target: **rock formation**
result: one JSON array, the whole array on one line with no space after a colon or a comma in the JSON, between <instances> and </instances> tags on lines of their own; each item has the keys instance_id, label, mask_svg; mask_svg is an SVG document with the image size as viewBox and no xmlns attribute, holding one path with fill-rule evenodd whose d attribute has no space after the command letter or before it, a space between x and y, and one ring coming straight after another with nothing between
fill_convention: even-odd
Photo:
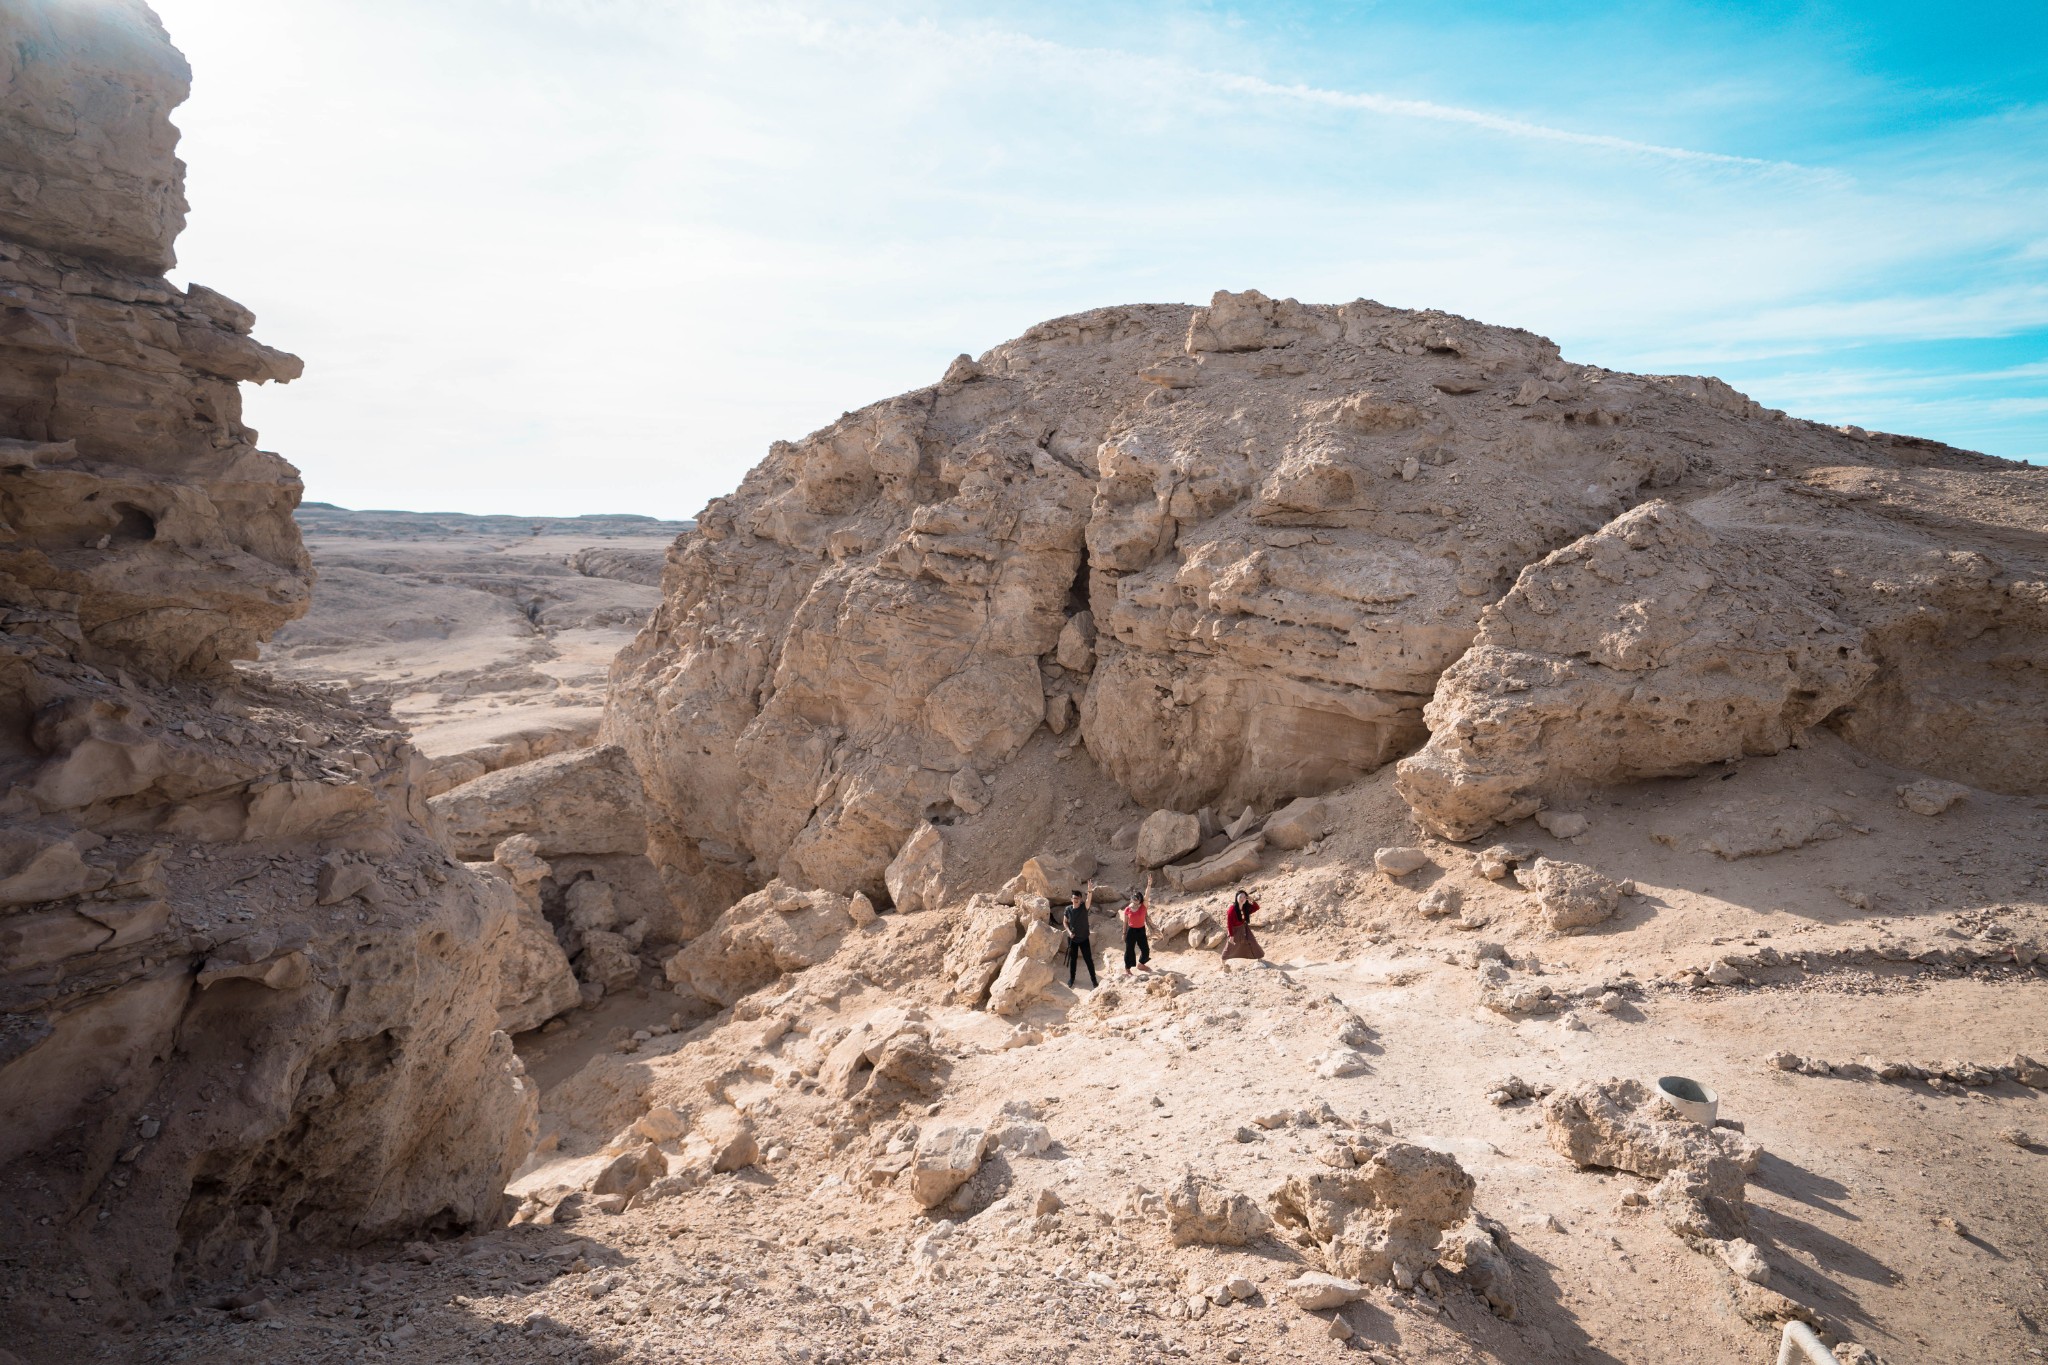
<instances>
[{"instance_id":1,"label":"rock formation","mask_svg":"<svg viewBox=\"0 0 2048 1365\"><path fill-rule=\"evenodd\" d=\"M315 691L236 676L229 666L306 605L311 573L292 518L298 476L240 423L237 383L295 378L300 362L251 338L249 310L202 286L179 290L163 279L185 208L169 113L187 92L186 65L140 0L77 5L28 0L0 13L0 543L0 1090L8 1117L0 1144L0 1235L14 1266L0 1312L11 1339L29 1340L81 1300L103 1321L170 1300L178 1284L266 1270L281 1247L496 1220L506 1177L531 1144L534 1101L496 1017L497 941L517 902L511 886L466 872L428 832L418 756L394 730Z\"/></svg>"},{"instance_id":2,"label":"rock formation","mask_svg":"<svg viewBox=\"0 0 2048 1365\"><path fill-rule=\"evenodd\" d=\"M1220 293L1209 307L1119 306L1056 320L949 370L939 384L877 404L770 454L671 557L661 610L616 664L604 735L625 747L648 789L655 854L681 895L713 896L717 876L888 896L893 881L931 903L947 826L981 818L982 784L1041 730L1062 736L1075 715L1088 753L1128 795L1169 812L1276 806L1334 789L1409 753L1401 788L1427 827L1463 839L1584 788L1792 746L1820 722L1884 758L2010 792L2048 789L2048 688L2037 665L2046 591L2026 535L1990 545L1976 516L2025 472L1936 444L1788 420L1712 379L1628 375L1564 362L1551 342L1524 332L1371 303L1312 305ZM1193 852L1186 814L1148 824L1147 864ZM2027 757L2000 763L1991 734L2012 738Z\"/></svg>"}]
</instances>

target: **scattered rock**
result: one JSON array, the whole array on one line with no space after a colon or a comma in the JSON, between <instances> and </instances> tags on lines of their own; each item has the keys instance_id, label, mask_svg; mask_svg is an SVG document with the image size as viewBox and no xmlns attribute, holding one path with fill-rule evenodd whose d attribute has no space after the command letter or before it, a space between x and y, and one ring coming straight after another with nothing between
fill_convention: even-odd
<instances>
[{"instance_id":1,"label":"scattered rock","mask_svg":"<svg viewBox=\"0 0 2048 1365\"><path fill-rule=\"evenodd\" d=\"M1599 1167L1628 1171L1660 1182L1651 1193L1651 1202L1664 1210L1674 1229L1695 1237L1724 1238L1738 1235L1746 1225L1745 1164L1753 1170L1759 1150L1732 1130L1706 1128L1679 1117L1656 1093L1638 1081L1584 1082L1553 1093L1544 1103L1545 1130L1552 1147L1582 1168Z\"/></svg>"},{"instance_id":2,"label":"scattered rock","mask_svg":"<svg viewBox=\"0 0 2048 1365\"><path fill-rule=\"evenodd\" d=\"M1433 887L1420 898L1417 908L1424 917L1437 918L1458 913L1462 907L1462 894L1456 886L1443 882Z\"/></svg>"},{"instance_id":3,"label":"scattered rock","mask_svg":"<svg viewBox=\"0 0 2048 1365\"><path fill-rule=\"evenodd\" d=\"M1170 1235L1176 1246L1194 1244L1244 1246L1264 1236L1271 1222L1255 1201L1214 1181L1190 1172L1165 1194L1165 1205Z\"/></svg>"},{"instance_id":4,"label":"scattered rock","mask_svg":"<svg viewBox=\"0 0 2048 1365\"><path fill-rule=\"evenodd\" d=\"M1931 817L1940 815L1970 795L1970 789L1958 783L1931 779L1923 779L1896 788L1897 803L1902 807L1919 815Z\"/></svg>"},{"instance_id":5,"label":"scattered rock","mask_svg":"<svg viewBox=\"0 0 2048 1365\"><path fill-rule=\"evenodd\" d=\"M1518 863L1530 861L1536 856L1535 850L1525 845L1496 844L1481 850L1477 856L1476 869L1486 879L1496 881L1506 878Z\"/></svg>"},{"instance_id":6,"label":"scattered rock","mask_svg":"<svg viewBox=\"0 0 2048 1365\"><path fill-rule=\"evenodd\" d=\"M1435 1262L1435 1249L1443 1232L1468 1217L1474 1186L1472 1178L1447 1154L1401 1142L1378 1143L1359 1133L1351 1146L1355 1169L1290 1176L1275 1195L1275 1218L1284 1225L1304 1229L1321 1250L1329 1272L1359 1281L1408 1281Z\"/></svg>"},{"instance_id":7,"label":"scattered rock","mask_svg":"<svg viewBox=\"0 0 2048 1365\"><path fill-rule=\"evenodd\" d=\"M1538 857L1518 874L1523 885L1535 893L1542 920L1554 931L1569 934L1605 921L1618 909L1623 891L1622 885L1583 865Z\"/></svg>"},{"instance_id":8,"label":"scattered rock","mask_svg":"<svg viewBox=\"0 0 2048 1365\"><path fill-rule=\"evenodd\" d=\"M987 1132L979 1127L954 1124L935 1124L924 1129L918 1137L909 1171L908 1191L919 1204L929 1208L945 1202L981 1168Z\"/></svg>"},{"instance_id":9,"label":"scattered rock","mask_svg":"<svg viewBox=\"0 0 2048 1365\"><path fill-rule=\"evenodd\" d=\"M1374 853L1374 865L1381 872L1391 878L1398 878L1414 872L1430 864L1430 858L1424 850L1412 847L1382 847Z\"/></svg>"},{"instance_id":10,"label":"scattered rock","mask_svg":"<svg viewBox=\"0 0 2048 1365\"><path fill-rule=\"evenodd\" d=\"M1554 837L1561 839L1575 838L1587 832L1590 822L1583 813L1546 810L1535 813L1535 822Z\"/></svg>"},{"instance_id":11,"label":"scattered rock","mask_svg":"<svg viewBox=\"0 0 2048 1365\"><path fill-rule=\"evenodd\" d=\"M1286 1287L1288 1295L1297 1306L1308 1311L1320 1311L1339 1308L1367 1297L1369 1292L1363 1283L1320 1272L1307 1272L1291 1280Z\"/></svg>"},{"instance_id":12,"label":"scattered rock","mask_svg":"<svg viewBox=\"0 0 2048 1365\"><path fill-rule=\"evenodd\" d=\"M1203 842L1199 816L1160 809L1143 820L1135 841L1135 852L1138 865L1144 868L1158 868L1173 862L1196 849Z\"/></svg>"}]
</instances>

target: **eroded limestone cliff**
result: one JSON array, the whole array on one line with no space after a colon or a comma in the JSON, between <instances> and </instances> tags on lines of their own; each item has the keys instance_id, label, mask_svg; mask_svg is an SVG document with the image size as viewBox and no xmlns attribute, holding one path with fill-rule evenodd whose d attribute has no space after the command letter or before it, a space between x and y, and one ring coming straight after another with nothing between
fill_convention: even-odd
<instances>
[{"instance_id":1,"label":"eroded limestone cliff","mask_svg":"<svg viewBox=\"0 0 2048 1365\"><path fill-rule=\"evenodd\" d=\"M530 1138L534 1103L497 1020L498 955L521 907L510 881L465 870L428 832L419 758L399 732L316 691L240 677L230 666L306 605L312 574L292 519L300 480L241 423L237 383L295 378L300 361L252 339L250 311L199 285L181 291L163 277L185 209L169 111L187 94L187 67L140 0L82 5L23 0L0 15L0 456L0 1112L1 1315L11 1338L65 1359L58 1324L95 1326L167 1300L179 1284L265 1269L284 1244L492 1221Z\"/></svg>"},{"instance_id":2,"label":"eroded limestone cliff","mask_svg":"<svg viewBox=\"0 0 2048 1365\"><path fill-rule=\"evenodd\" d=\"M1466 839L1586 785L1686 771L1719 758L1778 751L1821 721L1891 760L2005 791L2041 791L2048 719L2040 540L2029 523L1992 545L1979 518L1942 512L2018 492L2021 467L1933 444L1786 419L1711 378L1630 375L1569 363L1535 334L1372 302L1311 307L1254 293L1217 295L1210 307L1120 306L1056 320L949 370L940 384L873 405L768 456L671 556L662 609L616 666L605 735L630 752L648 790L661 860L714 913L739 881L888 895L884 869L904 851L903 876L930 881L940 830L981 810L989 777L1042 728L1078 738L1121 790L1150 807L1235 811L1335 789L1406 754L1402 788L1425 826Z\"/></svg>"}]
</instances>

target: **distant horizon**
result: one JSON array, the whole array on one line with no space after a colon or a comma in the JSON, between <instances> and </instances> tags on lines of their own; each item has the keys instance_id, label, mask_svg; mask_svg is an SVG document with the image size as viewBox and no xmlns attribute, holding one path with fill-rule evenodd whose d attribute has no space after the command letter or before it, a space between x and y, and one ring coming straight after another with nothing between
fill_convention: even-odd
<instances>
[{"instance_id":1,"label":"distant horizon","mask_svg":"<svg viewBox=\"0 0 2048 1365\"><path fill-rule=\"evenodd\" d=\"M681 521L736 485L770 448L883 398L935 382L955 353L979 354L1045 319L1149 297L1203 304L1218 287L1331 304L1363 296L1545 334L1573 361L1633 373L1714 375L1768 406L1828 425L1855 424L2032 463L2048 462L2048 6L1997 3L1963 23L1912 5L1818 0L1789 11L1741 4L1599 2L1557 15L1457 0L1415 11L1329 0L1133 0L1102 7L1065 0L535 0L515 8L480 0L154 1L195 72L192 99L176 113L192 208L176 278L209 284L255 309L259 339L305 357L303 380L246 392L249 421L323 502L394 510L550 506L563 515L654 505Z\"/></svg>"},{"instance_id":2,"label":"distant horizon","mask_svg":"<svg viewBox=\"0 0 2048 1365\"><path fill-rule=\"evenodd\" d=\"M449 508L419 509L376 507L347 507L324 500L306 498L299 502L298 509L312 508L367 515L438 516L543 521L564 521L605 519L646 521L658 525L695 524L695 517L663 518L641 513L621 512L589 512L569 514L556 514L517 512L480 512Z\"/></svg>"}]
</instances>

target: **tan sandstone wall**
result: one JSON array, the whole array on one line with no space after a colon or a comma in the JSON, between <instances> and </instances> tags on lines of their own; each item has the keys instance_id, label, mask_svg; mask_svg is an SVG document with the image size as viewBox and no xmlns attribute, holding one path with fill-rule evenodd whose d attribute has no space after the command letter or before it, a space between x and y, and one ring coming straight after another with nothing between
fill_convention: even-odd
<instances>
[{"instance_id":1,"label":"tan sandstone wall","mask_svg":"<svg viewBox=\"0 0 2048 1365\"><path fill-rule=\"evenodd\" d=\"M0 512L0 1114L0 1244L9 1248L0 1300L8 1346L35 1355L54 1317L120 1319L170 1305L189 1282L236 1277L268 1266L283 1245L495 1220L506 1175L527 1151L535 1106L496 1019L499 943L519 908L511 885L467 871L428 832L420 758L393 729L322 694L241 677L230 666L306 606L312 574L292 518L300 480L240 422L238 382L293 379L300 361L250 338L251 313L222 295L162 278L185 208L169 113L186 95L188 70L152 14L134 0L23 0L0 9Z\"/></svg>"},{"instance_id":2,"label":"tan sandstone wall","mask_svg":"<svg viewBox=\"0 0 2048 1365\"><path fill-rule=\"evenodd\" d=\"M1080 731L1094 760L1135 800L1161 808L1266 807L1335 788L1420 748L1403 782L1423 824L1467 837L1579 788L1782 747L1822 721L1893 759L2011 792L2048 786L2039 530L1984 525L1999 480L2030 477L2016 466L1936 445L1789 420L1712 379L1622 374L1570 362L1532 333L1369 302L1314 307L1251 293L1217 295L1210 307L1112 307L1045 323L975 360L961 356L940 383L866 408L770 455L671 552L661 610L617 663L604 736L629 751L647 788L656 850L673 878L715 914L738 879L886 895L882 871L924 820L943 828L980 810L984 778L1042 729ZM2004 760L1985 735L2003 732L2023 757Z\"/></svg>"}]
</instances>

